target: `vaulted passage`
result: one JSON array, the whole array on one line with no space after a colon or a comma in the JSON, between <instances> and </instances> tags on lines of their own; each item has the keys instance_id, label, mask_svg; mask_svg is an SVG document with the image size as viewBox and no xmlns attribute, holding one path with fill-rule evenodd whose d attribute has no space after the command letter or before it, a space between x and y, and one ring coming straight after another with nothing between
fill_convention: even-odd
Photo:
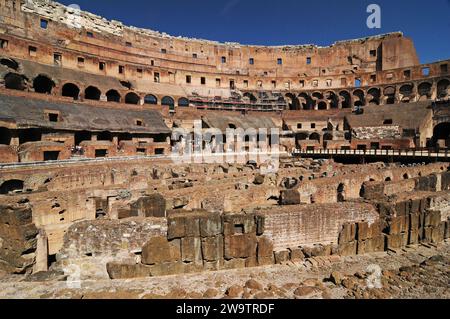
<instances>
[{"instance_id":1,"label":"vaulted passage","mask_svg":"<svg viewBox=\"0 0 450 319\"><path fill-rule=\"evenodd\" d=\"M128 104L135 104L135 105L139 104L140 100L140 98L136 93L130 92L125 97L125 103Z\"/></svg>"},{"instance_id":2,"label":"vaulted passage","mask_svg":"<svg viewBox=\"0 0 450 319\"><path fill-rule=\"evenodd\" d=\"M20 90L22 91L26 89L25 77L22 75L17 74L13 73L9 73L4 77L5 83L5 88L9 89Z\"/></svg>"},{"instance_id":3,"label":"vaulted passage","mask_svg":"<svg viewBox=\"0 0 450 319\"><path fill-rule=\"evenodd\" d=\"M113 90L109 90L106 94L107 100L109 102L115 102L119 103L121 99L121 97L118 91L111 89Z\"/></svg>"},{"instance_id":4,"label":"vaulted passage","mask_svg":"<svg viewBox=\"0 0 450 319\"><path fill-rule=\"evenodd\" d=\"M156 105L158 103L158 99L153 95L149 94L144 97L144 104Z\"/></svg>"},{"instance_id":5,"label":"vaulted passage","mask_svg":"<svg viewBox=\"0 0 450 319\"><path fill-rule=\"evenodd\" d=\"M166 96L164 97L163 97L161 101L161 105L165 106L169 106L170 111L171 110L174 110L174 106L175 106L173 98Z\"/></svg>"},{"instance_id":6,"label":"vaulted passage","mask_svg":"<svg viewBox=\"0 0 450 319\"><path fill-rule=\"evenodd\" d=\"M188 107L189 105L189 100L186 98L183 97L179 99L178 102L178 106L183 107Z\"/></svg>"},{"instance_id":7,"label":"vaulted passage","mask_svg":"<svg viewBox=\"0 0 450 319\"><path fill-rule=\"evenodd\" d=\"M422 82L418 87L419 100L423 101L428 99L431 98L431 90L432 86L431 84L427 82Z\"/></svg>"},{"instance_id":8,"label":"vaulted passage","mask_svg":"<svg viewBox=\"0 0 450 319\"><path fill-rule=\"evenodd\" d=\"M45 94L51 94L53 89L55 85L54 81L52 80L48 77L44 75L38 75L33 81L33 85L35 92Z\"/></svg>"},{"instance_id":9,"label":"vaulted passage","mask_svg":"<svg viewBox=\"0 0 450 319\"><path fill-rule=\"evenodd\" d=\"M18 180L12 179L14 180L10 180L6 181L0 185L0 194L4 195L9 193L10 192L18 191L22 191L24 187L24 183L22 180Z\"/></svg>"},{"instance_id":10,"label":"vaulted passage","mask_svg":"<svg viewBox=\"0 0 450 319\"><path fill-rule=\"evenodd\" d=\"M89 86L85 91L85 99L92 100L100 100L101 95L101 91L97 88L93 86Z\"/></svg>"},{"instance_id":11,"label":"vaulted passage","mask_svg":"<svg viewBox=\"0 0 450 319\"><path fill-rule=\"evenodd\" d=\"M450 123L441 123L434 128L433 139L433 146L437 146L443 148L450 148Z\"/></svg>"},{"instance_id":12,"label":"vaulted passage","mask_svg":"<svg viewBox=\"0 0 450 319\"><path fill-rule=\"evenodd\" d=\"M74 99L74 100L78 100L80 92L80 91L79 87L72 83L68 83L64 85L62 89L62 96L66 97L70 97Z\"/></svg>"},{"instance_id":13,"label":"vaulted passage","mask_svg":"<svg viewBox=\"0 0 450 319\"><path fill-rule=\"evenodd\" d=\"M438 98L444 98L448 96L449 95L449 91L450 81L446 79L443 79L437 83L437 94Z\"/></svg>"},{"instance_id":14,"label":"vaulted passage","mask_svg":"<svg viewBox=\"0 0 450 319\"><path fill-rule=\"evenodd\" d=\"M289 108L289 110L300 110L301 108L299 100L295 95L289 93L285 95L288 102Z\"/></svg>"}]
</instances>

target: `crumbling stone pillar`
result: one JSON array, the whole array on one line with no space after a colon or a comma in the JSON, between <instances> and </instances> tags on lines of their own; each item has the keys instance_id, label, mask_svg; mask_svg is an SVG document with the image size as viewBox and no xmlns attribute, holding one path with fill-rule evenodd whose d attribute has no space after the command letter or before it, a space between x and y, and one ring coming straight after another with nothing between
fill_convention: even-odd
<instances>
[{"instance_id":1,"label":"crumbling stone pillar","mask_svg":"<svg viewBox=\"0 0 450 319\"><path fill-rule=\"evenodd\" d=\"M33 270L34 273L38 272L47 271L48 271L48 238L45 231L44 230L40 230L38 236L37 234L36 253L36 257L35 264Z\"/></svg>"}]
</instances>

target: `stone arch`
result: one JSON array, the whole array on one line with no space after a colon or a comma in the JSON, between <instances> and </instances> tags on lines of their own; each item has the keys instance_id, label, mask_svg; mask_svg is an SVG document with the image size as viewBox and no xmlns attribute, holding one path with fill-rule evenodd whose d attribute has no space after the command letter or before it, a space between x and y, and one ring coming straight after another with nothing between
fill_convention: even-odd
<instances>
[{"instance_id":1,"label":"stone arch","mask_svg":"<svg viewBox=\"0 0 450 319\"><path fill-rule=\"evenodd\" d=\"M155 96L151 94L149 94L144 97L144 104L156 105L158 102L158 98Z\"/></svg>"},{"instance_id":2,"label":"stone arch","mask_svg":"<svg viewBox=\"0 0 450 319\"><path fill-rule=\"evenodd\" d=\"M178 99L178 106L181 107L189 107L189 100L187 98L183 97L182 97Z\"/></svg>"},{"instance_id":3,"label":"stone arch","mask_svg":"<svg viewBox=\"0 0 450 319\"><path fill-rule=\"evenodd\" d=\"M406 84L405 84L400 87L399 92L401 95L400 100L401 98L401 102L405 103L409 103L413 98L413 95L414 85L410 83Z\"/></svg>"},{"instance_id":4,"label":"stone arch","mask_svg":"<svg viewBox=\"0 0 450 319\"><path fill-rule=\"evenodd\" d=\"M367 93L368 103L370 105L378 105L380 104L381 90L378 88L370 88Z\"/></svg>"},{"instance_id":5,"label":"stone arch","mask_svg":"<svg viewBox=\"0 0 450 319\"><path fill-rule=\"evenodd\" d=\"M74 99L74 100L78 100L80 92L80 88L76 85L72 83L65 83L62 88L61 95L64 97L70 97Z\"/></svg>"},{"instance_id":6,"label":"stone arch","mask_svg":"<svg viewBox=\"0 0 450 319\"><path fill-rule=\"evenodd\" d=\"M120 103L121 99L121 95L120 94L117 90L111 89L106 93L106 97L108 102L113 102Z\"/></svg>"},{"instance_id":7,"label":"stone arch","mask_svg":"<svg viewBox=\"0 0 450 319\"><path fill-rule=\"evenodd\" d=\"M437 82L437 97L440 98L444 98L448 97L449 93L449 91L450 81L447 79L443 79Z\"/></svg>"},{"instance_id":8,"label":"stone arch","mask_svg":"<svg viewBox=\"0 0 450 319\"><path fill-rule=\"evenodd\" d=\"M140 102L140 96L133 92L130 92L126 94L125 99L125 103L128 104L138 105Z\"/></svg>"},{"instance_id":9,"label":"stone arch","mask_svg":"<svg viewBox=\"0 0 450 319\"><path fill-rule=\"evenodd\" d=\"M432 92L432 84L428 82L423 82L419 84L418 87L419 100L422 101L426 100L431 98Z\"/></svg>"},{"instance_id":10,"label":"stone arch","mask_svg":"<svg viewBox=\"0 0 450 319\"><path fill-rule=\"evenodd\" d=\"M339 108L339 99L335 92L331 91L327 91L329 92L326 92L326 98L331 109L335 109Z\"/></svg>"},{"instance_id":11,"label":"stone arch","mask_svg":"<svg viewBox=\"0 0 450 319\"><path fill-rule=\"evenodd\" d=\"M175 105L174 100L172 97L168 96L164 96L161 100L161 105L166 106L168 106L170 110L174 110Z\"/></svg>"},{"instance_id":12,"label":"stone arch","mask_svg":"<svg viewBox=\"0 0 450 319\"><path fill-rule=\"evenodd\" d=\"M353 92L354 102L354 106L365 106L365 95L363 90L359 89L358 89Z\"/></svg>"},{"instance_id":13,"label":"stone arch","mask_svg":"<svg viewBox=\"0 0 450 319\"><path fill-rule=\"evenodd\" d=\"M316 103L308 94L303 92L304 93L300 93L298 97L304 111L305 110L310 110L314 109L315 103Z\"/></svg>"},{"instance_id":14,"label":"stone arch","mask_svg":"<svg viewBox=\"0 0 450 319\"><path fill-rule=\"evenodd\" d=\"M284 96L287 98L288 102L289 110L300 110L301 108L300 102L298 98L293 94L292 93L288 93Z\"/></svg>"},{"instance_id":15,"label":"stone arch","mask_svg":"<svg viewBox=\"0 0 450 319\"><path fill-rule=\"evenodd\" d=\"M432 140L433 146L436 146L444 148L450 148L450 123L448 122L444 122L435 126L433 132L433 136Z\"/></svg>"},{"instance_id":16,"label":"stone arch","mask_svg":"<svg viewBox=\"0 0 450 319\"><path fill-rule=\"evenodd\" d=\"M7 194L10 192L19 191L23 191L24 187L24 181L16 179L12 179L4 182L0 185L0 194L6 195Z\"/></svg>"},{"instance_id":17,"label":"stone arch","mask_svg":"<svg viewBox=\"0 0 450 319\"><path fill-rule=\"evenodd\" d=\"M344 108L351 108L351 96L349 92L344 90L339 93L341 103L341 107Z\"/></svg>"},{"instance_id":18,"label":"stone arch","mask_svg":"<svg viewBox=\"0 0 450 319\"><path fill-rule=\"evenodd\" d=\"M396 92L396 88L393 86L387 86L383 91L384 98L385 100L385 104L393 104L396 102L396 98L395 96Z\"/></svg>"},{"instance_id":19,"label":"stone arch","mask_svg":"<svg viewBox=\"0 0 450 319\"><path fill-rule=\"evenodd\" d=\"M100 100L101 96L101 92L97 87L93 86L90 86L85 89L85 99L92 100Z\"/></svg>"},{"instance_id":20,"label":"stone arch","mask_svg":"<svg viewBox=\"0 0 450 319\"><path fill-rule=\"evenodd\" d=\"M38 93L47 94L51 94L53 89L55 86L55 82L49 77L45 75L38 75L33 81L33 87L35 92Z\"/></svg>"},{"instance_id":21,"label":"stone arch","mask_svg":"<svg viewBox=\"0 0 450 319\"><path fill-rule=\"evenodd\" d=\"M324 95L320 92L316 91L318 92L313 92L311 96L313 97L311 98L314 98L318 100L320 100L324 99Z\"/></svg>"},{"instance_id":22,"label":"stone arch","mask_svg":"<svg viewBox=\"0 0 450 319\"><path fill-rule=\"evenodd\" d=\"M13 59L9 58L3 58L1 59L0 60L0 64L5 66L16 71L19 69L19 63Z\"/></svg>"},{"instance_id":23,"label":"stone arch","mask_svg":"<svg viewBox=\"0 0 450 319\"><path fill-rule=\"evenodd\" d=\"M26 77L20 74L14 73L7 73L4 78L5 84L5 88L23 91L27 88L26 81Z\"/></svg>"}]
</instances>

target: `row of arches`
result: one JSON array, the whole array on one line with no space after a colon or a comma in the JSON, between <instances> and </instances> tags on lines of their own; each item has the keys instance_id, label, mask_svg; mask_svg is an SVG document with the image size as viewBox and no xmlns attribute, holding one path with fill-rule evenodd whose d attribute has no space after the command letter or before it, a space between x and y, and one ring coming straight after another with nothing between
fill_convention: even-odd
<instances>
[{"instance_id":1,"label":"row of arches","mask_svg":"<svg viewBox=\"0 0 450 319\"><path fill-rule=\"evenodd\" d=\"M125 103L139 105L141 102L141 97L137 94L133 92L129 92L122 98L121 94L116 89L111 89L105 93L106 101L119 103L123 101ZM5 88L24 91L27 87L28 78L23 75L15 73L9 73L4 76ZM55 82L50 78L44 75L38 75L33 81L33 88L36 93L51 94L55 86ZM75 83L65 83L61 89L61 95L64 97L69 97L78 100L82 91ZM88 100L101 100L102 96L102 93L100 89L94 86L88 86L84 91L84 98ZM158 105L158 98L152 94L144 95L143 104ZM161 100L161 105L168 106L172 108L175 107L175 99L169 96L164 96ZM189 100L184 97L178 98L178 106L183 107L189 107Z\"/></svg>"},{"instance_id":2,"label":"row of arches","mask_svg":"<svg viewBox=\"0 0 450 319\"><path fill-rule=\"evenodd\" d=\"M304 92L298 94L288 93L285 96L290 110L321 110L358 107L369 105L381 105L399 103L406 103L431 99L433 96L433 84L429 82L422 82L417 85L413 83L406 83L397 88L393 85L382 88L375 87L369 88L366 92L362 89L357 89L352 92L347 90L342 90L338 92L330 91L308 93ZM436 84L436 98L446 98L449 96L450 82L448 79L441 79Z\"/></svg>"}]
</instances>

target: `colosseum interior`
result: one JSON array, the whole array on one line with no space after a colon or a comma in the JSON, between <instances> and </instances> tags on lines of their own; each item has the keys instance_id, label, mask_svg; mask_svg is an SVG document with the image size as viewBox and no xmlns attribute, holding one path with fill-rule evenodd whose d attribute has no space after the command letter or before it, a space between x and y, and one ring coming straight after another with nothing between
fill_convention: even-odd
<instances>
[{"instance_id":1,"label":"colosseum interior","mask_svg":"<svg viewBox=\"0 0 450 319\"><path fill-rule=\"evenodd\" d=\"M175 37L159 32L132 27L50 1L0 0L0 298L222 298L396 298L427 295L449 298L448 284L450 208L450 59L421 65L412 40L399 32L338 42L325 48L313 45L266 47ZM381 287L366 289L364 285L370 273L366 266L375 261L382 266ZM402 277L417 278L420 269L425 272L431 267L440 274L408 290ZM237 132L253 129L263 132L240 140Z\"/></svg>"}]
</instances>

